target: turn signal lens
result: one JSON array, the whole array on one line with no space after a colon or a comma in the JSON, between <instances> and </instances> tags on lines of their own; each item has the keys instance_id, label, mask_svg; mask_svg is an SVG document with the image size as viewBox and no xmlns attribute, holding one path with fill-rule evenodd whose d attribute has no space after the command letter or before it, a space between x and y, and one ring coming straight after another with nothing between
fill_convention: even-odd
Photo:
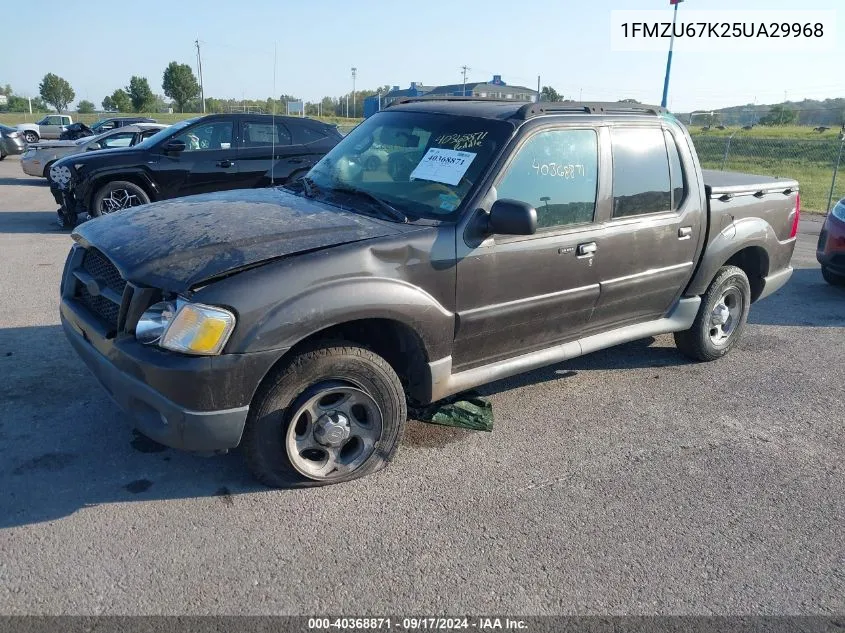
<instances>
[{"instance_id":1,"label":"turn signal lens","mask_svg":"<svg viewBox=\"0 0 845 633\"><path fill-rule=\"evenodd\" d=\"M790 239L796 237L799 229L800 215L800 193L796 197L796 206L791 230L790 235Z\"/></svg>"},{"instance_id":2,"label":"turn signal lens","mask_svg":"<svg viewBox=\"0 0 845 633\"><path fill-rule=\"evenodd\" d=\"M175 317L167 328L160 342L161 347L182 353L204 355L215 355L221 352L235 326L235 316L230 312L222 308L196 304L185 303L180 308Z\"/></svg>"}]
</instances>

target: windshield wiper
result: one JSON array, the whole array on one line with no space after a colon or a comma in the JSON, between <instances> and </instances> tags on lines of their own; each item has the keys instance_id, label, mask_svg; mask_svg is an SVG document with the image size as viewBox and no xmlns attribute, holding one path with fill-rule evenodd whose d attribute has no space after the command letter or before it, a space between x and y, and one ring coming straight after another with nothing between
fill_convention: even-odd
<instances>
[{"instance_id":1,"label":"windshield wiper","mask_svg":"<svg viewBox=\"0 0 845 633\"><path fill-rule=\"evenodd\" d=\"M366 199L377 204L379 209L392 219L402 223L408 223L408 218L404 213L381 198L365 190L352 187L333 187L332 191L351 195Z\"/></svg>"},{"instance_id":2,"label":"windshield wiper","mask_svg":"<svg viewBox=\"0 0 845 633\"><path fill-rule=\"evenodd\" d=\"M301 183L303 191L306 197L315 198L317 193L318 189L316 185L310 177L306 176L302 176L291 184Z\"/></svg>"}]
</instances>

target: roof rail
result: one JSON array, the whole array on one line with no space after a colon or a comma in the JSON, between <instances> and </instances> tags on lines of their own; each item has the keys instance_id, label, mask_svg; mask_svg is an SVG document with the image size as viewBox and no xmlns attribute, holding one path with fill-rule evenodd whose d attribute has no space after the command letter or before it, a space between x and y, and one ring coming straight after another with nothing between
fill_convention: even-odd
<instances>
[{"instance_id":1,"label":"roof rail","mask_svg":"<svg viewBox=\"0 0 845 633\"><path fill-rule=\"evenodd\" d=\"M512 99L496 98L487 97L467 96L435 95L423 95L414 97L401 97L391 102L388 106L419 102L436 101L494 102L520 103Z\"/></svg>"},{"instance_id":2,"label":"roof rail","mask_svg":"<svg viewBox=\"0 0 845 633\"><path fill-rule=\"evenodd\" d=\"M532 102L524 105L518 110L514 117L523 120L546 114L570 112L574 113L597 114L642 114L656 116L667 113L667 110L662 107L642 104L633 104L621 102L544 102L536 103Z\"/></svg>"}]
</instances>

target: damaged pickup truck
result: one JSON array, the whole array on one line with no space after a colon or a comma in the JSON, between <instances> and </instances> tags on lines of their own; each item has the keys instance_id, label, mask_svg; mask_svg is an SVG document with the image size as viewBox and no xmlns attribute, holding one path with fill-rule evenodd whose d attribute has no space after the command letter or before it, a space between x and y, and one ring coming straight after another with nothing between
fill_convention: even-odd
<instances>
[{"instance_id":1,"label":"damaged pickup truck","mask_svg":"<svg viewBox=\"0 0 845 633\"><path fill-rule=\"evenodd\" d=\"M714 361L732 350L743 333L750 306L787 283L799 220L798 183L792 180L702 171L687 131L663 109L621 104L523 104L489 100L420 98L402 101L365 120L302 178L283 187L199 195L132 208L87 222L75 230L61 286L61 321L70 342L138 431L170 447L207 452L241 447L254 476L269 486L307 486L350 480L378 470L393 458L402 437L409 404L420 407L502 378L632 340L673 332L680 352L697 361ZM376 170L363 158L374 142L386 153Z\"/></svg>"}]
</instances>

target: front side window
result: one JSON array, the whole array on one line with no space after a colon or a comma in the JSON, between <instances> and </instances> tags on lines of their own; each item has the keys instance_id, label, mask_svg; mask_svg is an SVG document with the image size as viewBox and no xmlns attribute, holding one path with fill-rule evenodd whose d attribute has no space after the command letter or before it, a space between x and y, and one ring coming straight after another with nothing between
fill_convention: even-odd
<instances>
[{"instance_id":1,"label":"front side window","mask_svg":"<svg viewBox=\"0 0 845 633\"><path fill-rule=\"evenodd\" d=\"M291 145L291 136L287 129L281 122L249 121L242 122L243 137L242 142L243 147L260 147L276 145Z\"/></svg>"},{"instance_id":2,"label":"front side window","mask_svg":"<svg viewBox=\"0 0 845 633\"><path fill-rule=\"evenodd\" d=\"M63 122L62 121L61 117L57 116L50 116L48 117L47 118L47 125L59 125Z\"/></svg>"},{"instance_id":3,"label":"front side window","mask_svg":"<svg viewBox=\"0 0 845 633\"><path fill-rule=\"evenodd\" d=\"M233 131L233 121L216 121L192 127L172 139L185 142L185 152L230 149L232 145Z\"/></svg>"},{"instance_id":4,"label":"front side window","mask_svg":"<svg viewBox=\"0 0 845 633\"><path fill-rule=\"evenodd\" d=\"M671 209L671 188L668 156L663 131L659 128L615 128L611 130L613 165L613 217L617 218L664 212Z\"/></svg>"},{"instance_id":5,"label":"front side window","mask_svg":"<svg viewBox=\"0 0 845 633\"><path fill-rule=\"evenodd\" d=\"M590 130L574 130L541 130L522 145L496 188L497 199L514 199L530 204L537 210L538 228L548 228L592 222L596 208L598 173L598 148L596 131Z\"/></svg>"},{"instance_id":6,"label":"front side window","mask_svg":"<svg viewBox=\"0 0 845 633\"><path fill-rule=\"evenodd\" d=\"M318 191L328 192L346 189L362 190L387 202L410 216L454 220L462 203L489 167L493 159L515 130L512 124L501 120L420 112L387 110L373 115L359 125L318 162L308 175Z\"/></svg>"}]
</instances>

